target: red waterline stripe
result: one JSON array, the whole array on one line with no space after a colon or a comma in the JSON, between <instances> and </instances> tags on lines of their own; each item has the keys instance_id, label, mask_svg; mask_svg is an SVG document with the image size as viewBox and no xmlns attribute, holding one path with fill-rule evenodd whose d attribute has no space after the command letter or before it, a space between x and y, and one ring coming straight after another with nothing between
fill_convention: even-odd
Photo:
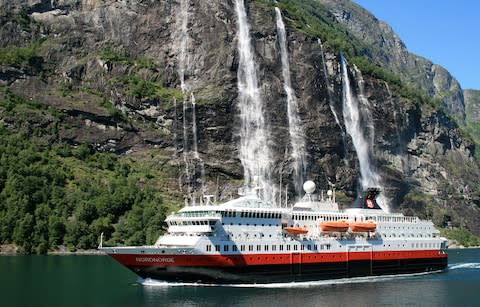
<instances>
[{"instance_id":1,"label":"red waterline stripe","mask_svg":"<svg viewBox=\"0 0 480 307\"><path fill-rule=\"evenodd\" d=\"M110 254L113 258L124 265L131 266L158 266L162 267L175 266L197 266L201 267L222 266L268 265L303 264L313 264L330 263L363 260L381 261L388 260L417 259L446 258L447 254L437 250L423 250L411 251L386 251L368 252L309 253L269 254L203 255L165 255L125 254Z\"/></svg>"}]
</instances>

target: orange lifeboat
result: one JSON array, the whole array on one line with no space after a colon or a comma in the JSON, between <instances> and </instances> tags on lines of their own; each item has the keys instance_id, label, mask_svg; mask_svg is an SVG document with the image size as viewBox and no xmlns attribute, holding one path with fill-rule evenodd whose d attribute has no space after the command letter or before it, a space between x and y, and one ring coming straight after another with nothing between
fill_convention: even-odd
<instances>
[{"instance_id":1,"label":"orange lifeboat","mask_svg":"<svg viewBox=\"0 0 480 307\"><path fill-rule=\"evenodd\" d=\"M322 232L345 232L349 229L349 224L345 221L343 220L339 220L341 221L322 221L320 224L320 228Z\"/></svg>"},{"instance_id":2,"label":"orange lifeboat","mask_svg":"<svg viewBox=\"0 0 480 307\"><path fill-rule=\"evenodd\" d=\"M308 233L308 229L307 228L299 227L284 227L283 230L290 234L295 235L305 234Z\"/></svg>"},{"instance_id":3,"label":"orange lifeboat","mask_svg":"<svg viewBox=\"0 0 480 307\"><path fill-rule=\"evenodd\" d=\"M376 230L376 223L372 221L367 221L365 222L352 222L350 225L350 230L353 232L372 232Z\"/></svg>"}]
</instances>

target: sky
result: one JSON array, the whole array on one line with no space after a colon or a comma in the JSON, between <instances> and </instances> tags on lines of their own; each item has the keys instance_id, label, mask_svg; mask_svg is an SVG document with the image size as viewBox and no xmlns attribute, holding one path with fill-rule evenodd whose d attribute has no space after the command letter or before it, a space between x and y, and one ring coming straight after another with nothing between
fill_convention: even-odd
<instances>
[{"instance_id":1,"label":"sky","mask_svg":"<svg viewBox=\"0 0 480 307\"><path fill-rule=\"evenodd\" d=\"M389 24L405 44L408 50L446 68L460 83L463 89L480 89L480 0L358 0L352 0L369 11L378 19Z\"/></svg>"}]
</instances>

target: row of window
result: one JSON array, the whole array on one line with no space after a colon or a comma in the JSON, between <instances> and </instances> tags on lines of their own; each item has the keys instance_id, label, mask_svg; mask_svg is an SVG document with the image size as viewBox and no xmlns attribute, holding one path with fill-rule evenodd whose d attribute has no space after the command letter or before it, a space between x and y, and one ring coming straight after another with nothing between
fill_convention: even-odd
<instances>
[{"instance_id":1,"label":"row of window","mask_svg":"<svg viewBox=\"0 0 480 307\"><path fill-rule=\"evenodd\" d=\"M201 221L169 221L168 224L170 226L174 225L177 226L192 226L203 225L207 225L214 226L216 222L216 221L209 220L211 221L199 220Z\"/></svg>"},{"instance_id":2,"label":"row of window","mask_svg":"<svg viewBox=\"0 0 480 307\"><path fill-rule=\"evenodd\" d=\"M302 245L296 244L281 244L277 245L273 244L274 245L240 245L239 247L236 245L223 245L222 251L227 252L231 251L235 252L239 250L243 252L247 250L251 252L255 251L259 252L264 251L264 252L273 251L284 251L312 250L316 251L321 250L330 250L331 246L330 244L319 244L321 245L313 244ZM206 245L206 251L209 252L213 251L220 252L222 245Z\"/></svg>"}]
</instances>

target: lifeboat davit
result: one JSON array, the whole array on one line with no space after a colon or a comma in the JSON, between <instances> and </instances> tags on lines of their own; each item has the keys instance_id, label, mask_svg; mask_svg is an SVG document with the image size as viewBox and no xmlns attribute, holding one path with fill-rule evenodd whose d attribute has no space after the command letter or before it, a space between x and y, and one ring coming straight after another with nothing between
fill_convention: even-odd
<instances>
[{"instance_id":1,"label":"lifeboat davit","mask_svg":"<svg viewBox=\"0 0 480 307\"><path fill-rule=\"evenodd\" d=\"M343 220L339 220L341 221L322 221L320 224L320 228L322 232L345 232L349 229L349 224L345 221Z\"/></svg>"},{"instance_id":2,"label":"lifeboat davit","mask_svg":"<svg viewBox=\"0 0 480 307\"><path fill-rule=\"evenodd\" d=\"M372 232L376 230L376 223L372 221L367 221L365 222L354 222L350 223L350 228L351 232Z\"/></svg>"},{"instance_id":3,"label":"lifeboat davit","mask_svg":"<svg viewBox=\"0 0 480 307\"><path fill-rule=\"evenodd\" d=\"M283 230L290 234L295 235L305 234L308 233L308 229L307 228L299 227L287 227L283 228Z\"/></svg>"}]
</instances>

